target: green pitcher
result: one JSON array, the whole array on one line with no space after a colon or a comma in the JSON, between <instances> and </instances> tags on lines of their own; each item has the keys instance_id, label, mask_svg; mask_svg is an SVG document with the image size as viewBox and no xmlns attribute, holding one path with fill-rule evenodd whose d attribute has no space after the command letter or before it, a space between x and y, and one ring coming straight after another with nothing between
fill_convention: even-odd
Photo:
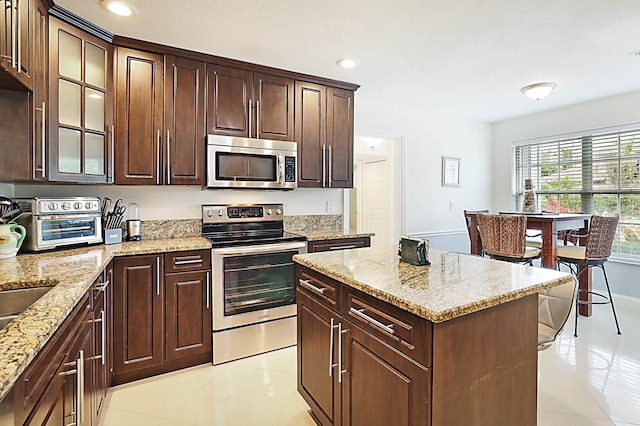
<instances>
[{"instance_id":1,"label":"green pitcher","mask_svg":"<svg viewBox=\"0 0 640 426\"><path fill-rule=\"evenodd\" d=\"M26 235L26 229L21 225L13 223L0 225L0 259L15 257Z\"/></svg>"}]
</instances>

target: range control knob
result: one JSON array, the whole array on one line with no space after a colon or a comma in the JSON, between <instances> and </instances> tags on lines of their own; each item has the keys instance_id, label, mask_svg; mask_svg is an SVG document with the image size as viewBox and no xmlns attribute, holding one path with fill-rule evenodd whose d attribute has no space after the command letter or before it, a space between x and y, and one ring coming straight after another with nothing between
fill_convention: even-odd
<instances>
[{"instance_id":1,"label":"range control knob","mask_svg":"<svg viewBox=\"0 0 640 426\"><path fill-rule=\"evenodd\" d=\"M207 210L206 214L207 214L208 217L212 217L213 215L213 211L211 210Z\"/></svg>"},{"instance_id":2,"label":"range control knob","mask_svg":"<svg viewBox=\"0 0 640 426\"><path fill-rule=\"evenodd\" d=\"M76 210L78 210L82 209L82 203L80 202L76 202L73 204L73 208Z\"/></svg>"},{"instance_id":3,"label":"range control knob","mask_svg":"<svg viewBox=\"0 0 640 426\"><path fill-rule=\"evenodd\" d=\"M278 208L276 211L276 215L280 215L282 214L282 210Z\"/></svg>"},{"instance_id":4,"label":"range control knob","mask_svg":"<svg viewBox=\"0 0 640 426\"><path fill-rule=\"evenodd\" d=\"M90 210L94 207L94 204L91 202L86 202L85 205L85 209Z\"/></svg>"},{"instance_id":5,"label":"range control knob","mask_svg":"<svg viewBox=\"0 0 640 426\"><path fill-rule=\"evenodd\" d=\"M70 210L71 208L71 203L67 202L63 202L61 205L62 210Z\"/></svg>"},{"instance_id":6,"label":"range control knob","mask_svg":"<svg viewBox=\"0 0 640 426\"><path fill-rule=\"evenodd\" d=\"M218 216L221 217L224 215L224 209L219 209L218 212Z\"/></svg>"},{"instance_id":7,"label":"range control knob","mask_svg":"<svg viewBox=\"0 0 640 426\"><path fill-rule=\"evenodd\" d=\"M272 210L271 209L267 209L266 212L267 215L271 215L272 214Z\"/></svg>"},{"instance_id":8,"label":"range control knob","mask_svg":"<svg viewBox=\"0 0 640 426\"><path fill-rule=\"evenodd\" d=\"M53 202L49 203L48 202L47 208L52 211L54 211L58 209L58 207L57 203Z\"/></svg>"}]
</instances>

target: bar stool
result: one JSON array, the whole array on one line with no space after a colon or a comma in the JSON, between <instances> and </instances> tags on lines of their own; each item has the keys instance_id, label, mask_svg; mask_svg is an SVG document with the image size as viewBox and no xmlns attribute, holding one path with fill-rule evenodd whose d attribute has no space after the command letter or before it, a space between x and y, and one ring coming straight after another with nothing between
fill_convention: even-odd
<instances>
[{"instance_id":1,"label":"bar stool","mask_svg":"<svg viewBox=\"0 0 640 426\"><path fill-rule=\"evenodd\" d=\"M477 213L488 213L490 210L479 210L475 211L465 210L464 211L465 220L469 236L472 249L471 251L473 254L473 246L477 241L479 251L481 257L484 257L485 253L479 233L477 221Z\"/></svg>"},{"instance_id":2,"label":"bar stool","mask_svg":"<svg viewBox=\"0 0 640 426\"><path fill-rule=\"evenodd\" d=\"M590 268L598 267L603 271L608 296L598 292L579 289L577 293L574 333L574 337L577 337L579 305L587 305L610 304L617 330L617 334L621 334L604 264L611 254L612 245L616 235L619 216L605 216L593 215L591 219L588 233L583 235L573 234L573 238L586 238L585 246L571 245L557 246L558 263L568 266L572 274L578 279L579 275ZM580 295L584 294L596 296L599 300L581 300Z\"/></svg>"}]
</instances>

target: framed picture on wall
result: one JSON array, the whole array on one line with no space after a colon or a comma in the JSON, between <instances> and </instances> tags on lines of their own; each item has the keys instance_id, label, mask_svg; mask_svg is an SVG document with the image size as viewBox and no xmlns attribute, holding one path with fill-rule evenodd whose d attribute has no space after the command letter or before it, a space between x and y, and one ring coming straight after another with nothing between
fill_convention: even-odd
<instances>
[{"instance_id":1,"label":"framed picture on wall","mask_svg":"<svg viewBox=\"0 0 640 426\"><path fill-rule=\"evenodd\" d=\"M455 187L460 187L460 158L442 157L442 186Z\"/></svg>"}]
</instances>

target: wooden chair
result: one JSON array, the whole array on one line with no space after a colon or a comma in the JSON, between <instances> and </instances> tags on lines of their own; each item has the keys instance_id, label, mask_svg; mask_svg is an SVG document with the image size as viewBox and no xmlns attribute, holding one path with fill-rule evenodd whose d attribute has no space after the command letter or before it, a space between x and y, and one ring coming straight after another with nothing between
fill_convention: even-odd
<instances>
[{"instance_id":1,"label":"wooden chair","mask_svg":"<svg viewBox=\"0 0 640 426\"><path fill-rule=\"evenodd\" d=\"M527 218L523 215L493 215L481 213L477 215L480 234L485 252L493 259L519 263L526 263L532 266L532 260L540 256L540 248L526 246L526 230Z\"/></svg>"},{"instance_id":2,"label":"wooden chair","mask_svg":"<svg viewBox=\"0 0 640 426\"><path fill-rule=\"evenodd\" d=\"M585 273L589 268L598 267L602 270L604 277L608 296L594 291L578 289L576 302L578 305L610 304L617 330L617 334L621 334L604 264L611 254L612 245L616 235L619 216L605 216L593 215L591 219L588 233L583 235L573 234L571 237L586 238L585 246L571 245L559 245L557 253L559 265L563 264L569 267L570 271L578 278L580 273ZM576 309L574 335L577 338L578 316L578 310ZM592 295L597 297L596 301L581 298L581 295Z\"/></svg>"},{"instance_id":3,"label":"wooden chair","mask_svg":"<svg viewBox=\"0 0 640 426\"><path fill-rule=\"evenodd\" d=\"M482 243L478 228L477 215L479 213L488 213L490 210L482 210L472 211L464 210L464 214L468 233L469 235L471 247L471 253L481 253L481 257L485 254ZM477 244L479 247L474 252L474 245Z\"/></svg>"},{"instance_id":4,"label":"wooden chair","mask_svg":"<svg viewBox=\"0 0 640 426\"><path fill-rule=\"evenodd\" d=\"M548 349L563 329L571 313L576 299L576 291L577 283L574 279L574 281L550 288L544 290L538 293L538 351Z\"/></svg>"}]
</instances>

